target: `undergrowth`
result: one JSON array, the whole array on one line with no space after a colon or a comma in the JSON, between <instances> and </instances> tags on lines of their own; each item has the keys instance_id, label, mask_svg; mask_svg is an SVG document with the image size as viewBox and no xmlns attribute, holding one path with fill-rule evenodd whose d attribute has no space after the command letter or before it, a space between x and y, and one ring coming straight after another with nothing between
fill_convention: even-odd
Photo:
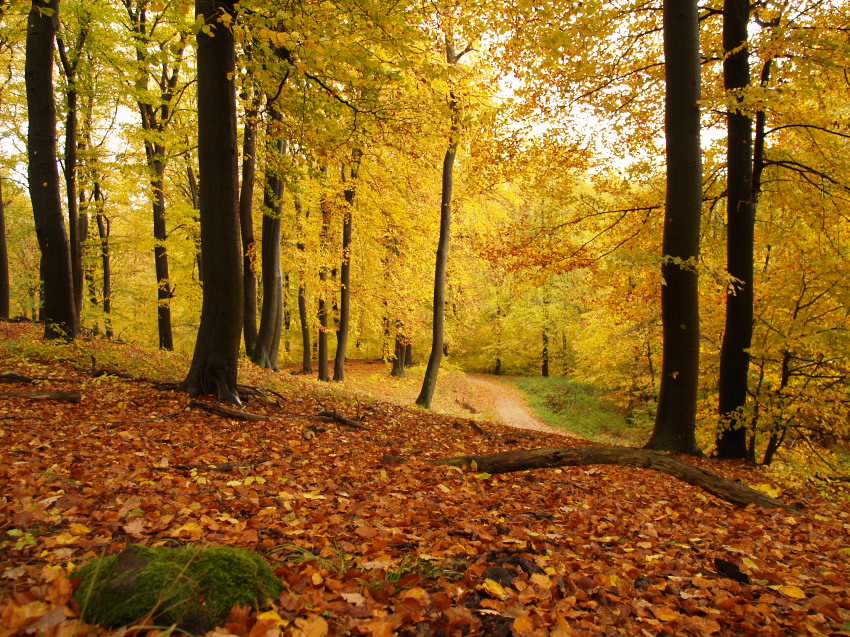
<instances>
[{"instance_id":1,"label":"undergrowth","mask_svg":"<svg viewBox=\"0 0 850 637\"><path fill-rule=\"evenodd\" d=\"M605 398L601 390L591 385L561 377L528 377L516 379L515 383L525 394L527 403L541 420L554 427L600 443L633 446L644 445L649 436L652 426L643 422L628 423L621 408Z\"/></svg>"}]
</instances>

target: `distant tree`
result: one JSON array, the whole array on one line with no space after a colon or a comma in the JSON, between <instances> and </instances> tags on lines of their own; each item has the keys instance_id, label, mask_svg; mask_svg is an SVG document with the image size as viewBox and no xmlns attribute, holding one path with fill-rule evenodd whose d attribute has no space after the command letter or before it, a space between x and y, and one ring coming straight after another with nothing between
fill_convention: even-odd
<instances>
[{"instance_id":1,"label":"distant tree","mask_svg":"<svg viewBox=\"0 0 850 637\"><path fill-rule=\"evenodd\" d=\"M666 204L662 248L663 253L661 303L663 334L662 373L655 426L647 448L678 451L698 455L702 453L696 442L696 408L699 372L699 316L697 264L702 200L702 170L700 140L700 63L697 0L663 0L663 29L665 64L665 127L667 166Z\"/></svg>"},{"instance_id":2,"label":"distant tree","mask_svg":"<svg viewBox=\"0 0 850 637\"><path fill-rule=\"evenodd\" d=\"M190 370L182 386L191 395L215 394L220 400L240 404L237 386L237 365L242 324L242 299L241 252L238 207L238 149L234 79L236 71L234 37L229 25L236 16L236 0L196 0L195 13L204 23L197 36L198 132L199 143L201 248L204 279L201 319Z\"/></svg>"},{"instance_id":3,"label":"distant tree","mask_svg":"<svg viewBox=\"0 0 850 637\"><path fill-rule=\"evenodd\" d=\"M53 85L53 67L55 36L58 22L59 0L33 0L28 19L26 45L25 77L29 123L28 142L28 177L37 237L41 253L41 271L44 289L43 315L45 320L45 337L49 339L60 338L74 339L77 335L78 325L75 307L70 248L62 210L57 157L56 112Z\"/></svg>"},{"instance_id":4,"label":"distant tree","mask_svg":"<svg viewBox=\"0 0 850 637\"><path fill-rule=\"evenodd\" d=\"M350 289L351 255L353 220L353 208L356 191L355 181L357 181L362 153L361 149L353 149L349 177L344 190L344 196L346 203L343 216L342 247L342 261L340 269L340 302L339 325L337 332L337 347L335 355L334 381L344 381L344 370L350 323ZM345 178L345 167L343 167L343 178Z\"/></svg>"}]
</instances>

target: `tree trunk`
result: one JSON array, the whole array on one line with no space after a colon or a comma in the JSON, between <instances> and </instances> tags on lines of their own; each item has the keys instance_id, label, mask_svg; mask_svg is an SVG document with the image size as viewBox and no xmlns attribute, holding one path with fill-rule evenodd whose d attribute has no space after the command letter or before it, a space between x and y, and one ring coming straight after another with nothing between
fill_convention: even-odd
<instances>
[{"instance_id":1,"label":"tree trunk","mask_svg":"<svg viewBox=\"0 0 850 637\"><path fill-rule=\"evenodd\" d=\"M547 379L550 375L549 339L548 328L544 324L543 333L542 365L541 376Z\"/></svg>"},{"instance_id":2,"label":"tree trunk","mask_svg":"<svg viewBox=\"0 0 850 637\"><path fill-rule=\"evenodd\" d=\"M279 370L278 360L282 317L282 275L280 249L281 237L283 182L277 173L277 161L271 158L265 176L262 229L262 277L263 297L260 327L252 356L252 361L264 368ZM285 149L284 139L279 132L269 129L269 139L277 137L274 152L281 156ZM273 121L281 119L279 114L272 108L271 115Z\"/></svg>"},{"instance_id":3,"label":"tree trunk","mask_svg":"<svg viewBox=\"0 0 850 637\"><path fill-rule=\"evenodd\" d=\"M392 377L402 378L406 377L405 367L406 357L406 350L405 340L402 334L397 330L395 338L395 343L393 363L391 373Z\"/></svg>"},{"instance_id":4,"label":"tree trunk","mask_svg":"<svg viewBox=\"0 0 850 637\"><path fill-rule=\"evenodd\" d=\"M45 325L45 337L49 339L62 338L73 339L77 336L78 325L75 304L70 249L62 210L57 160L56 111L53 88L53 60L55 36L58 20L59 0L33 0L28 19L26 46L25 77L29 123L28 142L28 175L36 232L41 254L41 272L43 280L43 305Z\"/></svg>"},{"instance_id":5,"label":"tree trunk","mask_svg":"<svg viewBox=\"0 0 850 637\"><path fill-rule=\"evenodd\" d=\"M257 110L253 107L245 115L242 157L242 173L239 209L243 260L242 264L244 299L243 317L245 350L248 357L252 357L257 337L257 283L254 265L256 246L253 225L253 198L256 163Z\"/></svg>"},{"instance_id":6,"label":"tree trunk","mask_svg":"<svg viewBox=\"0 0 850 637\"><path fill-rule=\"evenodd\" d=\"M350 170L350 177L351 181L344 191L344 196L347 206L343 218L342 251L342 261L340 271L340 302L339 325L337 332L337 347L335 355L334 381L344 381L344 370L350 323L350 269L353 217L353 207L356 193L355 185L359 172L359 163L363 153L358 149L353 149L352 154L352 162Z\"/></svg>"},{"instance_id":7,"label":"tree trunk","mask_svg":"<svg viewBox=\"0 0 850 637\"><path fill-rule=\"evenodd\" d=\"M326 382L330 381L328 354L329 349L328 338L330 330L329 325L328 306L326 285L329 275L329 268L323 264L320 269L320 293L318 303L319 332L318 337L318 380ZM323 195L320 203L322 215L322 225L320 239L323 253L329 241L331 211L327 201Z\"/></svg>"},{"instance_id":8,"label":"tree trunk","mask_svg":"<svg viewBox=\"0 0 850 637\"><path fill-rule=\"evenodd\" d=\"M753 265L755 206L752 179L752 119L740 110L730 110L727 114L727 270L732 279L727 290L725 328L720 354L719 383L719 409L722 428L717 438L717 455L722 458L747 458L748 454L746 424L739 421L747 396L749 363L753 329L754 277ZM744 98L739 92L749 86L750 78L747 33L750 11L750 0L725 0L723 29L724 57L724 85L727 92L738 92L736 100L739 107Z\"/></svg>"},{"instance_id":9,"label":"tree trunk","mask_svg":"<svg viewBox=\"0 0 850 637\"><path fill-rule=\"evenodd\" d=\"M652 450L621 447L590 446L579 448L517 450L481 456L463 456L445 459L437 462L461 467L474 466L474 470L494 474L566 466L579 466L601 464L646 468L668 474L680 480L701 488L721 499L740 506L751 504L794 511L792 507L748 486L696 467L673 455Z\"/></svg>"},{"instance_id":10,"label":"tree trunk","mask_svg":"<svg viewBox=\"0 0 850 637\"><path fill-rule=\"evenodd\" d=\"M154 177L151 182L153 193L153 217L155 270L157 281L157 312L159 343L160 350L173 350L173 339L170 302L173 295L173 289L170 281L169 264L166 242L168 236L166 221L166 204L164 190L164 179L165 169L164 160L165 148L160 144L153 144L153 158L150 162Z\"/></svg>"},{"instance_id":11,"label":"tree trunk","mask_svg":"<svg viewBox=\"0 0 850 637\"><path fill-rule=\"evenodd\" d=\"M78 323L81 315L83 295L82 240L79 224L79 200L77 183L78 163L78 92L76 88L76 64L80 51L75 51L75 60L69 59L62 39L57 37L57 48L67 84L67 109L65 129L65 147L64 168L69 224L69 240L75 308Z\"/></svg>"},{"instance_id":12,"label":"tree trunk","mask_svg":"<svg viewBox=\"0 0 850 637\"><path fill-rule=\"evenodd\" d=\"M199 31L197 38L199 164L202 177L200 187L201 245L205 280L200 323L191 367L182 387L191 395L214 394L221 400L240 404L237 386L237 365L242 328L242 283L238 204L238 150L234 83L235 69L235 51L233 33L217 19L223 12L234 17L236 0L196 0L196 15L203 18L210 32Z\"/></svg>"},{"instance_id":13,"label":"tree trunk","mask_svg":"<svg viewBox=\"0 0 850 637\"><path fill-rule=\"evenodd\" d=\"M303 283L299 285L298 294L298 304L302 343L302 367L301 372L305 374L312 373L312 351L309 320L305 286Z\"/></svg>"},{"instance_id":14,"label":"tree trunk","mask_svg":"<svg viewBox=\"0 0 850 637\"><path fill-rule=\"evenodd\" d=\"M0 318L9 318L10 314L10 286L8 260L8 253L5 218L5 205L3 197L2 180L2 176L0 176Z\"/></svg>"},{"instance_id":15,"label":"tree trunk","mask_svg":"<svg viewBox=\"0 0 850 637\"><path fill-rule=\"evenodd\" d=\"M103 273L102 290L102 307L104 314L105 334L107 338L112 339L113 333L111 318L111 259L109 239L110 229L109 220L103 212L104 200L99 182L95 181L94 194L97 205L97 213L96 220L100 245L100 253Z\"/></svg>"},{"instance_id":16,"label":"tree trunk","mask_svg":"<svg viewBox=\"0 0 850 637\"><path fill-rule=\"evenodd\" d=\"M442 359L444 344L444 326L446 274L451 231L451 203L453 188L453 168L458 145L457 141L451 141L446 151L443 164L442 179L441 212L440 232L436 260L433 305L432 346L421 389L416 404L428 409L430 408L436 386L439 369Z\"/></svg>"},{"instance_id":17,"label":"tree trunk","mask_svg":"<svg viewBox=\"0 0 850 637\"><path fill-rule=\"evenodd\" d=\"M695 455L701 455L695 436L699 362L699 319L697 266L702 192L702 170L700 148L700 69L697 0L664 0L663 7L666 93L665 98L665 126L667 161L667 187L663 242L661 305L663 332L662 372L657 413L653 433L646 447L653 449L673 450Z\"/></svg>"}]
</instances>

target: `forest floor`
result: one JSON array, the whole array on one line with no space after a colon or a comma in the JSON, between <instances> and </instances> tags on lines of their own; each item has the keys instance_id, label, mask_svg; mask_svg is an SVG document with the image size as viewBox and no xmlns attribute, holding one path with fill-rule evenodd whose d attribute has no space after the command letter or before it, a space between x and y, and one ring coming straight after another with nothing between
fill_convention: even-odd
<instances>
[{"instance_id":1,"label":"forest floor","mask_svg":"<svg viewBox=\"0 0 850 637\"><path fill-rule=\"evenodd\" d=\"M786 503L805 507L801 512L734 506L663 474L620 466L567 467L493 476L436 463L440 458L539 447L582 447L591 443L554 433L520 430L454 413L433 413L353 392L357 374L344 384L321 385L310 379L243 366L239 372L245 411L269 418L252 422L212 413L162 381L179 381L189 364L181 358L98 341L53 346L39 342L32 326L0 325L0 634L74 635L130 633L85 625L73 597L75 568L93 557L119 552L132 542L150 545L231 545L256 551L267 558L286 588L267 613L237 614L213 635L405 635L423 637L431 635L850 635L850 511L847 485L777 482L756 467L708 459L691 459L699 467L771 492ZM458 389L441 397L452 409L483 410L470 401L480 396L450 371L440 377ZM370 364L381 391L400 392L381 365ZM44 399L41 392L79 392L79 403ZM355 420L359 428L318 418L328 409ZM152 628L132 634L163 635Z\"/></svg>"}]
</instances>

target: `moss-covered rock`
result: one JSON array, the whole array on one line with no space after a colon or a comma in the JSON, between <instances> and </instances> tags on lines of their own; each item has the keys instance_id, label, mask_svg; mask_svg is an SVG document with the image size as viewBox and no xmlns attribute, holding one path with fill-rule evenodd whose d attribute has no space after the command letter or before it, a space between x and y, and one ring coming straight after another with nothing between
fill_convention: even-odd
<instances>
[{"instance_id":1,"label":"moss-covered rock","mask_svg":"<svg viewBox=\"0 0 850 637\"><path fill-rule=\"evenodd\" d=\"M76 575L83 579L74 594L86 621L110 627L130 625L148 616L159 625L176 625L194 633L205 632L224 623L234 604L248 605L256 609L263 606L270 598L276 599L283 588L264 558L250 551L226 547L201 547L191 546L178 549L132 545L121 553L92 561L77 571Z\"/></svg>"}]
</instances>

